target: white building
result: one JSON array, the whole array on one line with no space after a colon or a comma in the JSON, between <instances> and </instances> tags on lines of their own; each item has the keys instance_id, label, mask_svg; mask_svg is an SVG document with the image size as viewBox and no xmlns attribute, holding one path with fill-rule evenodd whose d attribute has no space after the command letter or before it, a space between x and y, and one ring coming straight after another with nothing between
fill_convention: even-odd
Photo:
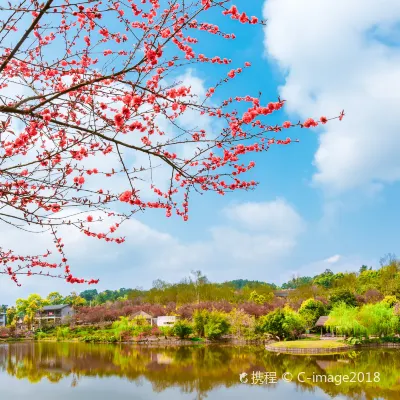
<instances>
[{"instance_id":1,"label":"white building","mask_svg":"<svg viewBox=\"0 0 400 400\"><path fill-rule=\"evenodd\" d=\"M158 327L173 326L178 319L178 317L174 316L160 316L156 318L154 318L155 322Z\"/></svg>"},{"instance_id":2,"label":"white building","mask_svg":"<svg viewBox=\"0 0 400 400\"><path fill-rule=\"evenodd\" d=\"M2 312L0 312L0 326L6 326L6 313Z\"/></svg>"}]
</instances>

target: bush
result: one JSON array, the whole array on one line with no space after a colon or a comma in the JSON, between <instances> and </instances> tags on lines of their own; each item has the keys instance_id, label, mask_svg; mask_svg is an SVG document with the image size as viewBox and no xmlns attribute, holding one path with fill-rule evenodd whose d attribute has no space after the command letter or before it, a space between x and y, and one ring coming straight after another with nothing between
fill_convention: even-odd
<instances>
[{"instance_id":1,"label":"bush","mask_svg":"<svg viewBox=\"0 0 400 400\"><path fill-rule=\"evenodd\" d=\"M172 336L173 336L173 327L167 326L163 326L165 327L159 327L159 329L162 335L166 338Z\"/></svg>"},{"instance_id":2,"label":"bush","mask_svg":"<svg viewBox=\"0 0 400 400\"><path fill-rule=\"evenodd\" d=\"M217 339L228 332L230 327L226 314L221 312L216 311L212 311L208 315L206 323L204 327L204 336L209 339Z\"/></svg>"},{"instance_id":3,"label":"bush","mask_svg":"<svg viewBox=\"0 0 400 400\"><path fill-rule=\"evenodd\" d=\"M8 338L10 335L10 329L5 327L0 327L0 338Z\"/></svg>"},{"instance_id":4,"label":"bush","mask_svg":"<svg viewBox=\"0 0 400 400\"><path fill-rule=\"evenodd\" d=\"M187 338L193 331L193 329L190 323L186 320L178 320L174 325L172 329L174 335L178 336L181 339Z\"/></svg>"},{"instance_id":5,"label":"bush","mask_svg":"<svg viewBox=\"0 0 400 400\"><path fill-rule=\"evenodd\" d=\"M346 342L352 345L356 345L361 344L362 341L358 338L354 337L350 337L346 339Z\"/></svg>"},{"instance_id":6,"label":"bush","mask_svg":"<svg viewBox=\"0 0 400 400\"><path fill-rule=\"evenodd\" d=\"M67 327L58 327L56 333L57 340L62 339L63 339L67 338L70 334L70 329Z\"/></svg>"},{"instance_id":7,"label":"bush","mask_svg":"<svg viewBox=\"0 0 400 400\"><path fill-rule=\"evenodd\" d=\"M34 336L36 340L40 340L44 339L49 336L44 332L39 330L38 329L35 333L35 336Z\"/></svg>"},{"instance_id":8,"label":"bush","mask_svg":"<svg viewBox=\"0 0 400 400\"><path fill-rule=\"evenodd\" d=\"M269 334L281 338L290 339L299 337L301 333L303 333L305 329L305 323L301 316L291 309L287 307L283 309L278 309L260 318L257 325L256 330L257 333Z\"/></svg>"},{"instance_id":9,"label":"bush","mask_svg":"<svg viewBox=\"0 0 400 400\"><path fill-rule=\"evenodd\" d=\"M196 310L193 317L194 329L197 334L201 337L204 336L210 339L216 339L227 333L229 330L230 325L229 323L227 314L216 310L212 311L204 310Z\"/></svg>"},{"instance_id":10,"label":"bush","mask_svg":"<svg viewBox=\"0 0 400 400\"><path fill-rule=\"evenodd\" d=\"M209 311L204 309L205 310L196 310L193 315L193 321L194 329L198 336L202 337L203 335L204 337L205 329L205 324L206 326L208 316L210 312Z\"/></svg>"},{"instance_id":11,"label":"bush","mask_svg":"<svg viewBox=\"0 0 400 400\"><path fill-rule=\"evenodd\" d=\"M233 335L240 338L243 337L248 340L257 338L255 332L255 328L256 324L255 321L255 317L249 315L241 310L235 309L230 312L228 316L230 325L230 330Z\"/></svg>"}]
</instances>

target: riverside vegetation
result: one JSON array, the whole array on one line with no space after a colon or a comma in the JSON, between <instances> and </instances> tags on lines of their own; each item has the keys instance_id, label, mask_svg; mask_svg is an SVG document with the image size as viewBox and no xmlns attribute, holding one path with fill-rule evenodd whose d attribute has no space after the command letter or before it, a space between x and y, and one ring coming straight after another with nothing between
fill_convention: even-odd
<instances>
[{"instance_id":1,"label":"riverside vegetation","mask_svg":"<svg viewBox=\"0 0 400 400\"><path fill-rule=\"evenodd\" d=\"M222 283L212 283L199 271L193 272L191 276L176 284L171 284L158 280L150 290L134 289L107 290L99 293L95 289L69 295L65 297L55 291L44 298L34 293L26 299L18 299L15 306L7 308L8 326L0 330L0 339L29 337L36 312L47 304L72 304L76 310L75 316L63 326L43 326L39 329L35 329L34 338L41 340L70 340L88 342L109 342L142 341L166 339L216 340L233 338L243 340L296 340L306 332L316 332L314 326L319 317L325 315L330 316L325 324L324 330L347 336L347 343L352 344L375 341L397 342L400 328L400 263L394 256L389 255L382 260L381 267L374 270L363 265L357 273L334 273L328 269L317 276L295 278L279 287L273 284L256 281L239 280ZM160 328L149 324L144 318L131 316L137 311L144 311L155 317L163 315L175 315L180 317L174 326ZM17 320L24 321L24 329L17 329ZM287 297L279 297L283 289Z\"/></svg>"}]
</instances>

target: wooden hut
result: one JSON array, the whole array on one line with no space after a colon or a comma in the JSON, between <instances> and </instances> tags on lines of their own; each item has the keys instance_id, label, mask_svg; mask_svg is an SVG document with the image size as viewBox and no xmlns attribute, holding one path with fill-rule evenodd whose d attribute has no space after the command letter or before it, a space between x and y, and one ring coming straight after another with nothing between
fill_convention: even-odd
<instances>
[{"instance_id":1,"label":"wooden hut","mask_svg":"<svg viewBox=\"0 0 400 400\"><path fill-rule=\"evenodd\" d=\"M323 332L323 327L325 327L325 323L326 323L329 317L327 316L320 316L315 325L315 327L320 327L321 329L321 337Z\"/></svg>"}]
</instances>

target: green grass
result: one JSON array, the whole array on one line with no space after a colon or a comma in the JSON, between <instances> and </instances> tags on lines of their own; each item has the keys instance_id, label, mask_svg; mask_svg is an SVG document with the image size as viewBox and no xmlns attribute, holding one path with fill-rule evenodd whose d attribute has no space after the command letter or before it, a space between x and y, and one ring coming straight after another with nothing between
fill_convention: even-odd
<instances>
[{"instance_id":1,"label":"green grass","mask_svg":"<svg viewBox=\"0 0 400 400\"><path fill-rule=\"evenodd\" d=\"M272 344L273 347L284 348L300 348L304 349L327 348L348 347L348 345L344 343L332 340L313 340L315 341L307 340L299 340L295 341L290 341L280 342Z\"/></svg>"}]
</instances>

